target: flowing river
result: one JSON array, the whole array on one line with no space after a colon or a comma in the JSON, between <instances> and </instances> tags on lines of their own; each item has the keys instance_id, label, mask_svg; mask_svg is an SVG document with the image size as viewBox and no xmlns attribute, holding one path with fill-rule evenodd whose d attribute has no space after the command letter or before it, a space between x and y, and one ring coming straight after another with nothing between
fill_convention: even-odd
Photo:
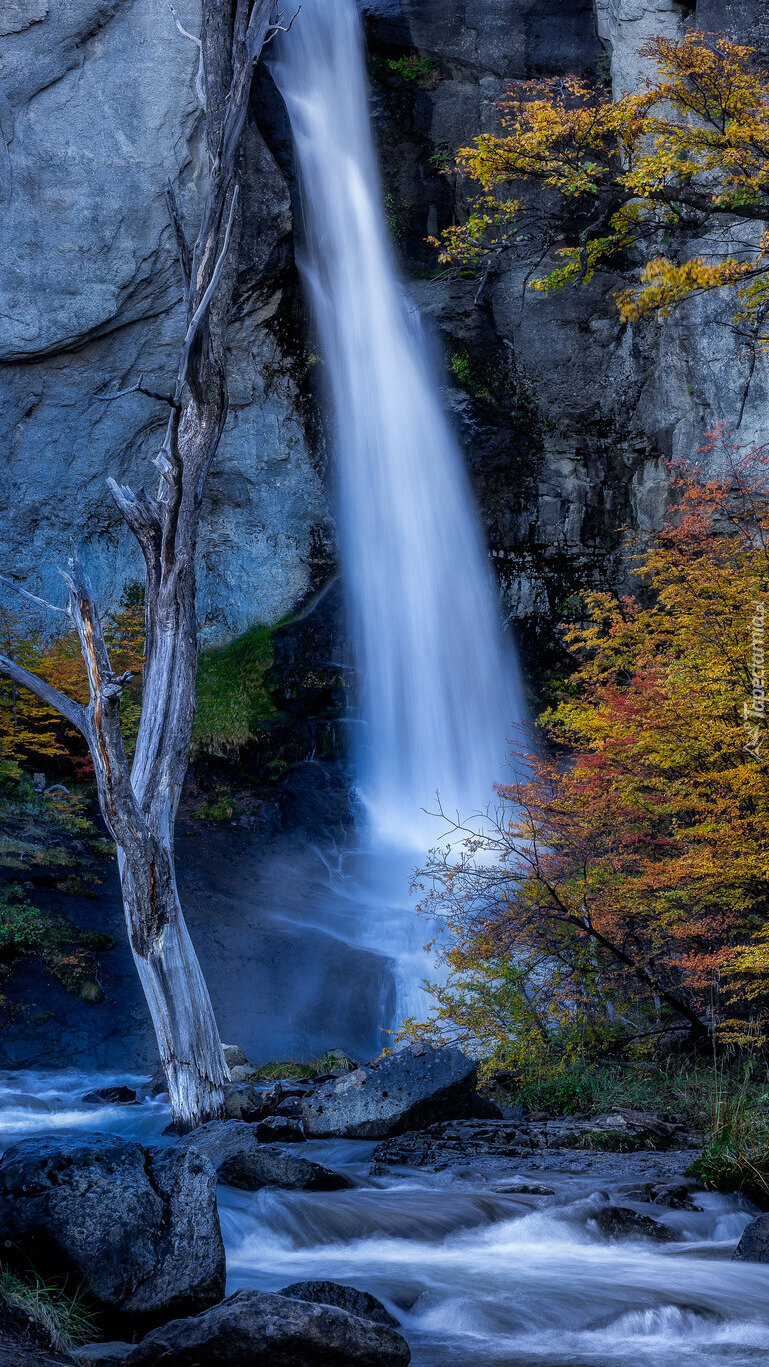
<instances>
[{"instance_id":1,"label":"flowing river","mask_svg":"<svg viewBox=\"0 0 769 1367\"><path fill-rule=\"evenodd\" d=\"M219 1206L228 1259L228 1291L243 1287L277 1290L296 1280L328 1278L372 1292L396 1315L413 1354L412 1367L683 1367L754 1367L766 1363L769 1346L769 1266L729 1262L732 1251L751 1214L742 1198L695 1192L696 1212L647 1206L629 1194L639 1183L613 1175L606 1182L584 1173L541 1169L522 1173L522 1185L544 1188L551 1194L502 1193L470 1168L451 1175L404 1170L403 1176L369 1177L370 1142L315 1141L295 1146L297 1152L349 1173L356 1188L336 1193L243 1192L219 1186ZM169 1117L164 1098L149 1096L146 1079L72 1074L5 1074L0 1080L0 1147L25 1135L61 1130L109 1131L160 1144ZM610 1201L650 1214L673 1229L676 1240L659 1248L642 1240L605 1241L592 1219ZM140 1105L100 1107L81 1103L85 1090L118 1082L145 1089ZM665 1155L646 1155L660 1172L667 1173Z\"/></svg>"}]
</instances>

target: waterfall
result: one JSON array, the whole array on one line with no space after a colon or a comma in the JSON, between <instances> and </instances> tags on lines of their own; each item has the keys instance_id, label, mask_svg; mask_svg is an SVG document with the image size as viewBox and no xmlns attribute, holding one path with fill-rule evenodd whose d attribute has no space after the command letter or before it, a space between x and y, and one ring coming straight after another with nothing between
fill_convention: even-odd
<instances>
[{"instance_id":1,"label":"waterfall","mask_svg":"<svg viewBox=\"0 0 769 1367\"><path fill-rule=\"evenodd\" d=\"M461 452L443 411L439 385L415 311L400 280L388 234L370 121L362 32L355 0L305 0L292 29L278 41L270 69L285 101L293 131L307 240L300 266L313 307L333 413L340 545L360 687L362 723L356 757L359 791L367 809L372 840L380 848L424 853L443 827L422 813L435 810L437 792L444 810L467 817L493 799L493 783L504 778L506 739L525 709L514 654L501 632L497 597Z\"/></svg>"}]
</instances>

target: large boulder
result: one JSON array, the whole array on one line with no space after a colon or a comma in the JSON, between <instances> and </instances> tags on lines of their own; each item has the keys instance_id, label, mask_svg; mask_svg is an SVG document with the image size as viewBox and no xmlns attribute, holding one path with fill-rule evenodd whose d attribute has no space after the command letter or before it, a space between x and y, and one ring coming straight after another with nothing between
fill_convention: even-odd
<instances>
[{"instance_id":1,"label":"large boulder","mask_svg":"<svg viewBox=\"0 0 769 1367\"><path fill-rule=\"evenodd\" d=\"M744 1231L733 1256L733 1260L763 1263L769 1263L769 1214L763 1214L750 1223Z\"/></svg>"},{"instance_id":2,"label":"large boulder","mask_svg":"<svg viewBox=\"0 0 769 1367\"><path fill-rule=\"evenodd\" d=\"M467 1114L474 1104L477 1079L476 1064L455 1048L410 1045L396 1052L323 1084L304 1102L302 1115L305 1134L314 1137L378 1138L393 1135L446 1118Z\"/></svg>"},{"instance_id":3,"label":"large boulder","mask_svg":"<svg viewBox=\"0 0 769 1367\"><path fill-rule=\"evenodd\" d=\"M218 1301L224 1293L225 1258L216 1205L216 1173L212 1162L192 1148L154 1151L112 1135L79 1134L23 1140L7 1149L0 1164L0 1236L5 1242L5 1257L34 1267L45 1275L72 1275L104 1309L137 1319L154 1320L174 1314L193 1313Z\"/></svg>"},{"instance_id":4,"label":"large boulder","mask_svg":"<svg viewBox=\"0 0 769 1367\"><path fill-rule=\"evenodd\" d=\"M126 1359L126 1367L215 1367L408 1367L410 1352L404 1339L391 1328L325 1304L313 1304L275 1294L240 1290L216 1307L190 1319L176 1320L150 1333Z\"/></svg>"},{"instance_id":5,"label":"large boulder","mask_svg":"<svg viewBox=\"0 0 769 1367\"><path fill-rule=\"evenodd\" d=\"M248 1190L256 1190L265 1187L299 1190L338 1190L353 1186L348 1178L322 1165L300 1157L279 1146L260 1142L259 1128L237 1120L211 1121L179 1141L176 1147L182 1151L198 1152L208 1160L225 1184Z\"/></svg>"}]
</instances>

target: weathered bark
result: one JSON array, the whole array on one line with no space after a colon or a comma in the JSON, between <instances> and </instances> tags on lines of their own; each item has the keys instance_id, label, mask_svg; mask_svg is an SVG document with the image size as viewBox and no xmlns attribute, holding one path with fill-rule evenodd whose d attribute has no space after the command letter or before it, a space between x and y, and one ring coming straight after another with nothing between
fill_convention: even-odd
<instances>
[{"instance_id":1,"label":"weathered bark","mask_svg":"<svg viewBox=\"0 0 769 1367\"><path fill-rule=\"evenodd\" d=\"M120 726L120 694L127 679L114 676L90 582L77 561L64 576L69 590L67 612L78 634L89 681L89 704L79 705L0 654L0 669L58 711L82 731L92 755L102 815L116 843L128 934L136 966L148 1003L169 1088L174 1121L183 1130L220 1115L228 1075L210 997L183 918L174 871L174 825L191 744L198 662L195 562L200 511L205 482L220 441L228 410L225 345L238 235L237 158L255 63L272 31L282 24L275 0L203 0L202 71L212 169L195 245L187 243L172 187L165 191L183 279L187 319L173 395L156 397L171 407L164 445L155 462L161 476L155 497L108 481L118 507L141 548L146 566L146 645L141 718L133 765L128 766Z\"/></svg>"}]
</instances>

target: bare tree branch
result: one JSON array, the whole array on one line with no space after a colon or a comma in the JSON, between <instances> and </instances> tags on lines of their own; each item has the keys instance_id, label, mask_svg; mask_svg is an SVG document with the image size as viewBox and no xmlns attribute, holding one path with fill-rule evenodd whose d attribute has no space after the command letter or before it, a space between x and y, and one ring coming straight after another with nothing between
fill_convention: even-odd
<instances>
[{"instance_id":1,"label":"bare tree branch","mask_svg":"<svg viewBox=\"0 0 769 1367\"><path fill-rule=\"evenodd\" d=\"M4 576L0 576L0 582L14 592L37 605L61 615L69 616L68 610L51 603L48 601L33 594L13 581L8 579Z\"/></svg>"},{"instance_id":2,"label":"bare tree branch","mask_svg":"<svg viewBox=\"0 0 769 1367\"><path fill-rule=\"evenodd\" d=\"M134 393L139 393L150 398L163 402L173 408L179 406L173 396L149 389L142 385L143 376L140 376L135 384L125 389L106 395L95 395L98 401L110 402L116 399L128 396Z\"/></svg>"},{"instance_id":3,"label":"bare tree branch","mask_svg":"<svg viewBox=\"0 0 769 1367\"><path fill-rule=\"evenodd\" d=\"M167 182L164 187L164 195L168 211L171 227L174 234L178 255L183 274L185 290L185 300L189 290L191 265L190 256L190 248L183 227L176 194L171 183Z\"/></svg>"},{"instance_id":4,"label":"bare tree branch","mask_svg":"<svg viewBox=\"0 0 769 1367\"><path fill-rule=\"evenodd\" d=\"M193 42L199 48L199 62L195 86L197 96L203 110L207 109L205 86L205 66L203 42L201 38L186 30L182 25L173 4L168 5L175 22L177 29L181 35Z\"/></svg>"},{"instance_id":5,"label":"bare tree branch","mask_svg":"<svg viewBox=\"0 0 769 1367\"><path fill-rule=\"evenodd\" d=\"M278 33L286 33L290 32L296 19L301 11L301 3L286 26L282 22L283 15L279 14L275 23L269 30L263 41L262 47L266 46L276 37Z\"/></svg>"},{"instance_id":6,"label":"bare tree branch","mask_svg":"<svg viewBox=\"0 0 769 1367\"><path fill-rule=\"evenodd\" d=\"M4 654L0 654L0 671L4 673L20 686L29 690L41 701L69 721L87 737L88 733L88 721L86 709L47 683L32 672L17 664Z\"/></svg>"},{"instance_id":7,"label":"bare tree branch","mask_svg":"<svg viewBox=\"0 0 769 1367\"><path fill-rule=\"evenodd\" d=\"M186 380L190 353L199 328L209 306L220 279L228 253L234 220L239 198L239 186L236 184L233 191L229 215L221 251L215 264L210 280L189 324L183 348L176 388L176 403L180 399L183 386Z\"/></svg>"}]
</instances>

